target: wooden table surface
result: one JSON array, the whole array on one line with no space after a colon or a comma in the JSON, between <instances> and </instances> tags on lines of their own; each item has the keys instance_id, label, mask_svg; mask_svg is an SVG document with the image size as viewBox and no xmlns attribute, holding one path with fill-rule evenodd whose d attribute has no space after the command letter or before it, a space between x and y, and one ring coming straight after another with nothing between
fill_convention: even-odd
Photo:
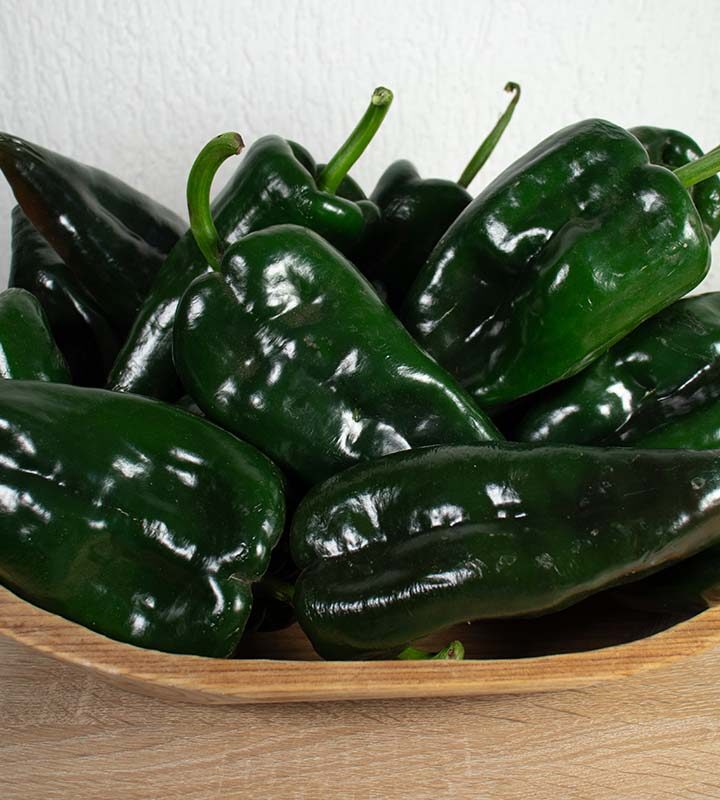
<instances>
[{"instance_id":1,"label":"wooden table surface","mask_svg":"<svg viewBox=\"0 0 720 800\"><path fill-rule=\"evenodd\" d=\"M234 797L353 799L491 798L653 800L665 798L720 798L720 649L663 670L586 689L520 697L211 707L164 702L110 687L84 670L64 665L0 637L0 797L4 800L179 798L186 800L226 800Z\"/></svg>"},{"instance_id":2,"label":"wooden table surface","mask_svg":"<svg viewBox=\"0 0 720 800\"><path fill-rule=\"evenodd\" d=\"M206 707L153 700L107 685L80 668L66 666L0 637L0 797L4 800L179 798L190 800L253 798L391 799L396 798L530 798L534 800L661 800L665 798L720 798L720 649L661 670L579 691L493 698Z\"/></svg>"}]
</instances>

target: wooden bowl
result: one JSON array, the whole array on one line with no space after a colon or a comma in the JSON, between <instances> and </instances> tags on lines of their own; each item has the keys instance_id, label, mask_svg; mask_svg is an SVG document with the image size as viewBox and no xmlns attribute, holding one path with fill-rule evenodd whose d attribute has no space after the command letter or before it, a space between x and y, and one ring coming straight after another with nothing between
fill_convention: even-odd
<instances>
[{"instance_id":1,"label":"wooden bowl","mask_svg":"<svg viewBox=\"0 0 720 800\"><path fill-rule=\"evenodd\" d=\"M212 704L530 693L575 688L656 668L720 644L720 605L687 619L645 612L634 612L618 605L611 597L597 596L561 613L534 620L459 625L420 644L435 649L457 637L466 647L466 661L396 661L328 662L319 660L297 625L280 632L247 636L238 657L228 660L166 654L122 644L38 608L0 586L0 633L40 652L93 671L109 681L143 693L173 699Z\"/></svg>"}]
</instances>

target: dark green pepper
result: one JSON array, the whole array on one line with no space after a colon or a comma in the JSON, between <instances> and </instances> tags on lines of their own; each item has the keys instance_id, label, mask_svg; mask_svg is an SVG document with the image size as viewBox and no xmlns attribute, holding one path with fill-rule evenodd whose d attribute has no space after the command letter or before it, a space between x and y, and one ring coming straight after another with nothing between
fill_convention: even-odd
<instances>
[{"instance_id":1,"label":"dark green pepper","mask_svg":"<svg viewBox=\"0 0 720 800\"><path fill-rule=\"evenodd\" d=\"M263 575L284 523L282 479L275 467L254 448L201 419L173 407L144 398L93 389L18 381L0 381L0 482L0 582L30 602L115 639L148 648L207 656L229 656L235 650L250 612L253 583Z\"/></svg>"},{"instance_id":2,"label":"dark green pepper","mask_svg":"<svg viewBox=\"0 0 720 800\"><path fill-rule=\"evenodd\" d=\"M686 134L676 130L647 126L639 126L629 130L644 146L652 163L675 169L697 160L705 154L693 139ZM690 191L693 201L704 224L709 240L713 240L720 230L720 177L715 175L694 185Z\"/></svg>"},{"instance_id":3,"label":"dark green pepper","mask_svg":"<svg viewBox=\"0 0 720 800\"><path fill-rule=\"evenodd\" d=\"M18 205L12 211L12 253L9 286L22 288L32 293L39 301L47 317L50 329L72 375L72 382L77 385L102 386L119 348L117 337L94 300L30 222Z\"/></svg>"},{"instance_id":4,"label":"dark green pepper","mask_svg":"<svg viewBox=\"0 0 720 800\"><path fill-rule=\"evenodd\" d=\"M0 293L0 378L7 379L32 380L66 383L71 383L71 378L64 360L52 336L43 310L36 298L24 289L12 288Z\"/></svg>"},{"instance_id":5,"label":"dark green pepper","mask_svg":"<svg viewBox=\"0 0 720 800\"><path fill-rule=\"evenodd\" d=\"M437 443L476 443L500 438L493 425L443 370L419 348L361 274L319 235L298 226L283 225L250 234L228 248L219 270L196 278L181 299L175 319L174 362L187 390L210 419L256 445L305 483L315 483L350 465L399 450Z\"/></svg>"},{"instance_id":6,"label":"dark green pepper","mask_svg":"<svg viewBox=\"0 0 720 800\"><path fill-rule=\"evenodd\" d=\"M355 260L359 268L373 283L392 308L399 307L421 268L446 230L472 200L467 188L490 156L510 121L520 97L520 86L509 82L504 89L514 94L506 111L470 161L457 182L443 179L422 179L414 166L407 160L395 161L382 175L370 198L380 209L381 217Z\"/></svg>"},{"instance_id":7,"label":"dark green pepper","mask_svg":"<svg viewBox=\"0 0 720 800\"><path fill-rule=\"evenodd\" d=\"M651 444L654 432L664 440L672 427L680 438L675 446L692 448L700 445L698 435L711 437L704 447L720 446L720 414L714 407L720 408L720 293L709 293L679 300L644 323L610 349L581 373L540 393L510 430L511 438L522 441L609 445L664 446ZM695 432L690 438L688 428L692 423ZM698 429L700 418L706 421Z\"/></svg>"},{"instance_id":8,"label":"dark green pepper","mask_svg":"<svg viewBox=\"0 0 720 800\"><path fill-rule=\"evenodd\" d=\"M589 120L568 127L548 138L501 174L458 218L435 249L410 290L402 318L419 342L464 385L482 406L499 407L578 372L635 327L697 285L708 271L710 256L708 239L687 188L720 168L720 154L716 152L675 171L651 164L642 145L630 132L602 120Z\"/></svg>"},{"instance_id":9,"label":"dark green pepper","mask_svg":"<svg viewBox=\"0 0 720 800\"><path fill-rule=\"evenodd\" d=\"M720 447L720 400L716 398L711 402L688 411L680 416L668 420L652 431L638 438L636 446L651 448L712 449Z\"/></svg>"},{"instance_id":10,"label":"dark green pepper","mask_svg":"<svg viewBox=\"0 0 720 800\"><path fill-rule=\"evenodd\" d=\"M175 214L111 175L79 163L16 137L0 132L0 167L8 181L19 204L31 222L102 308L102 312L119 333L127 332L146 296L155 276L166 255L186 228L185 223Z\"/></svg>"},{"instance_id":11,"label":"dark green pepper","mask_svg":"<svg viewBox=\"0 0 720 800\"><path fill-rule=\"evenodd\" d=\"M357 466L314 488L301 504L293 520L290 541L294 559L303 570L296 585L294 600L299 622L316 649L325 658L355 658L396 653L409 642L450 625L470 620L536 615L558 610L612 585L633 580L712 545L720 540L720 453L716 451L655 451L504 444L479 447L435 447L394 454L372 463Z\"/></svg>"},{"instance_id":12,"label":"dark green pepper","mask_svg":"<svg viewBox=\"0 0 720 800\"><path fill-rule=\"evenodd\" d=\"M655 575L612 592L614 597L629 607L665 613L696 613L720 602L720 546L714 546L676 565L663 570ZM690 450L717 449L720 445L720 400L715 400L670 420L649 434L639 437L637 447Z\"/></svg>"},{"instance_id":13,"label":"dark green pepper","mask_svg":"<svg viewBox=\"0 0 720 800\"><path fill-rule=\"evenodd\" d=\"M387 112L392 96L386 89L377 89L370 108L351 138L317 178L312 170L314 163L305 149L276 136L260 138L245 154L240 166L213 204L213 214L223 245L228 246L249 233L280 223L294 223L314 230L340 249L349 252L358 245L370 221L376 221L380 213L370 201L354 202L335 194L347 172L369 141ZM181 388L172 363L172 326L179 299L192 281L209 270L209 260L197 246L189 231L171 252L112 370L108 385L113 390L131 392L172 400L180 396ZM214 152L206 148L193 166L187 192L204 191L204 182L212 180L220 162L228 156L224 149ZM240 151L243 142L238 137L236 152Z\"/></svg>"}]
</instances>

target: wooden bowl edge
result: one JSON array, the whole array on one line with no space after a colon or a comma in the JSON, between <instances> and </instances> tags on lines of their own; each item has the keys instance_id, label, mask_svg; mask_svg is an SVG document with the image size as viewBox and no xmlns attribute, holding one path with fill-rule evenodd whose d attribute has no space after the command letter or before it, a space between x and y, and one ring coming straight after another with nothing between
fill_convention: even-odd
<instances>
[{"instance_id":1,"label":"wooden bowl edge","mask_svg":"<svg viewBox=\"0 0 720 800\"><path fill-rule=\"evenodd\" d=\"M456 662L390 661L341 662L258 659L215 659L146 650L108 638L26 602L4 587L0 587L0 634L60 661L92 670L106 680L129 689L162 698L208 704L287 702L539 693L587 686L666 666L676 660L703 652L720 643L720 606L716 606L663 631L638 640L601 649L517 659L481 659Z\"/></svg>"}]
</instances>

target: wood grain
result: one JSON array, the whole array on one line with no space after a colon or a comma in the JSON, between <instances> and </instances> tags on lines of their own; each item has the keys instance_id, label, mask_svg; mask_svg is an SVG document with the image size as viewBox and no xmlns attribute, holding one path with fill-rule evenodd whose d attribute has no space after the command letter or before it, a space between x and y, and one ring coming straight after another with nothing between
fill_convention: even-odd
<instances>
[{"instance_id":1,"label":"wood grain","mask_svg":"<svg viewBox=\"0 0 720 800\"><path fill-rule=\"evenodd\" d=\"M88 800L93 797L126 800L228 800L232 798L380 800L456 798L510 800L531 796L535 800L659 800L720 797L720 649L677 662L668 668L588 688L538 695L232 706L207 706L169 702L129 693L108 685L89 671L59 663L11 641L0 639L0 796L5 800Z\"/></svg>"},{"instance_id":2,"label":"wood grain","mask_svg":"<svg viewBox=\"0 0 720 800\"><path fill-rule=\"evenodd\" d=\"M171 655L118 643L24 602L6 589L0 589L0 633L62 661L90 669L108 681L159 697L212 704L223 703L275 702L412 697L523 694L585 686L659 668L720 644L720 607L715 607L656 634L600 649L586 649L581 638L571 636L571 651L548 655L532 655L532 649L515 658L472 658L477 651L485 655L490 644L487 626L464 626L460 635L471 657L465 661L396 661L328 662L313 660L290 660L309 652L309 646L297 627L269 639L286 650L271 658L256 658L216 659ZM565 632L565 621L577 618L577 633L593 629L587 607L577 607L567 614L548 617L546 622L530 621L520 622L521 642L552 639L552 630ZM625 608L612 629L633 617ZM458 634L452 630L443 635L455 638Z\"/></svg>"}]
</instances>

